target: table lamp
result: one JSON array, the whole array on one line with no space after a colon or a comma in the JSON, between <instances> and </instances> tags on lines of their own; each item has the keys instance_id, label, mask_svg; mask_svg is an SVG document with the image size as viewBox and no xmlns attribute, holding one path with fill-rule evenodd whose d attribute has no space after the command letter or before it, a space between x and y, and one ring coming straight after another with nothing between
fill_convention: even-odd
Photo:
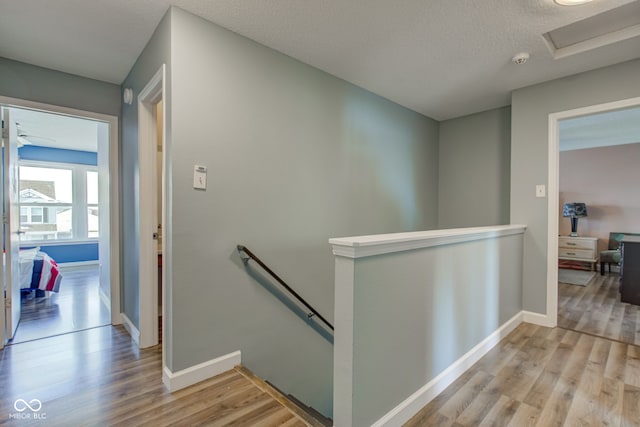
<instances>
[{"instance_id":1,"label":"table lamp","mask_svg":"<svg viewBox=\"0 0 640 427\"><path fill-rule=\"evenodd\" d=\"M585 203L575 202L565 203L563 206L563 217L571 217L571 237L576 237L578 236L577 232L578 218L587 216L587 208Z\"/></svg>"}]
</instances>

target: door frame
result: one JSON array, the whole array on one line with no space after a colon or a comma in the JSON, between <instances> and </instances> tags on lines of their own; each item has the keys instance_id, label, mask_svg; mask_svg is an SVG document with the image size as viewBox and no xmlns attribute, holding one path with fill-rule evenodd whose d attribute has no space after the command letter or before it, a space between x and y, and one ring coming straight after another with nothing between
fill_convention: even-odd
<instances>
[{"instance_id":1,"label":"door frame","mask_svg":"<svg viewBox=\"0 0 640 427\"><path fill-rule=\"evenodd\" d=\"M167 132L166 111L168 103L165 98L166 90L165 86L166 78L165 64L163 64L145 86L138 96L139 184L139 208L138 212L139 234L139 335L138 344L140 348L147 348L158 344L158 291L157 274L158 264L157 241L152 240L152 234L157 232L157 221L154 221L155 215L146 215L147 212L157 212L158 185L157 180L157 124L155 114L156 104L163 99L162 120L163 147L162 158L162 168L166 172L167 161L166 138ZM162 204L161 232L163 244L162 283L162 313L163 317L162 344L163 367L166 353L167 321L167 270L170 263L170 236L167 232L167 188L165 173L161 184Z\"/></svg>"},{"instance_id":2,"label":"door frame","mask_svg":"<svg viewBox=\"0 0 640 427\"><path fill-rule=\"evenodd\" d=\"M545 326L553 327L557 326L558 308L558 238L559 222L558 218L559 204L559 121L566 119L640 106L640 97L621 100L593 105L549 114L548 121L548 215L547 260L546 315Z\"/></svg>"},{"instance_id":3,"label":"door frame","mask_svg":"<svg viewBox=\"0 0 640 427\"><path fill-rule=\"evenodd\" d=\"M121 311L121 251L120 211L119 136L119 118L116 116L61 106L16 98L0 96L0 104L9 107L37 110L57 114L99 121L109 124L109 176L111 185L109 189L110 243L110 263L108 267L111 271L110 280L110 306L111 325L122 324ZM2 303L2 315L4 315L4 295L0 299ZM6 338L2 329L2 339Z\"/></svg>"}]
</instances>

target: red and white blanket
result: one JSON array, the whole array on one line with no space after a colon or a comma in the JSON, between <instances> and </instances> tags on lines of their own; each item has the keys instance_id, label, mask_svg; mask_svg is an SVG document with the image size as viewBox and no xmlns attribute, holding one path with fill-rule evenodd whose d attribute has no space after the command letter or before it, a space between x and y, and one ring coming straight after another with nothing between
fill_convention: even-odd
<instances>
[{"instance_id":1,"label":"red and white blanket","mask_svg":"<svg viewBox=\"0 0 640 427\"><path fill-rule=\"evenodd\" d=\"M41 252L42 256L42 270L37 288L41 290L56 292L58 292L60 284L62 277L58 266L56 262L50 257L45 253Z\"/></svg>"}]
</instances>

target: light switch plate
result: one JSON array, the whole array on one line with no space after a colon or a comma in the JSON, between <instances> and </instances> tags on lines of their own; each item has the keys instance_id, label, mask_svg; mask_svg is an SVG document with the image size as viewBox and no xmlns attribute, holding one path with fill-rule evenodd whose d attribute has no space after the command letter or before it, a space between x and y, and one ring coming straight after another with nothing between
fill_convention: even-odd
<instances>
[{"instance_id":1,"label":"light switch plate","mask_svg":"<svg viewBox=\"0 0 640 427\"><path fill-rule=\"evenodd\" d=\"M207 167L199 165L195 165L194 168L193 185L194 189L206 190L207 174Z\"/></svg>"},{"instance_id":2,"label":"light switch plate","mask_svg":"<svg viewBox=\"0 0 640 427\"><path fill-rule=\"evenodd\" d=\"M540 184L542 185L536 185L536 197L540 198L546 196L546 189L544 184Z\"/></svg>"}]
</instances>

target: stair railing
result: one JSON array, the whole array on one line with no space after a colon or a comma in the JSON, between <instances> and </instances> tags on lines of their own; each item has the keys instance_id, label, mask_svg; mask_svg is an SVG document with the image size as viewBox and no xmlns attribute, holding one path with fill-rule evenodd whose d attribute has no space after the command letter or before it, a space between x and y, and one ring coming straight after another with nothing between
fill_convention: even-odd
<instances>
[{"instance_id":1,"label":"stair railing","mask_svg":"<svg viewBox=\"0 0 640 427\"><path fill-rule=\"evenodd\" d=\"M307 315L309 319L315 317L322 321L331 331L335 331L333 325L327 320L300 295L288 285L260 259L251 251L246 246L238 245L237 250L246 266L251 259L255 262L275 280L283 287L287 290L287 292L308 310Z\"/></svg>"}]
</instances>

